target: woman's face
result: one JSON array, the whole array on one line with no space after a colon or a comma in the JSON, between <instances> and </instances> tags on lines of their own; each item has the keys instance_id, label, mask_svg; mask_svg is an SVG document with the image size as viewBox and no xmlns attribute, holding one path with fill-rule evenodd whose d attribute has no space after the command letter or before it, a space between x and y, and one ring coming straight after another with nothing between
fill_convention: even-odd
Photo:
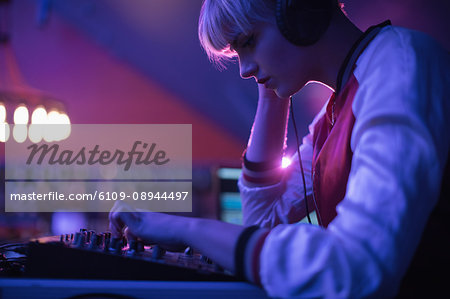
<instances>
[{"instance_id":1,"label":"woman's face","mask_svg":"<svg viewBox=\"0 0 450 299\"><path fill-rule=\"evenodd\" d=\"M294 94L300 89L309 81L313 80L316 76L317 54L314 46L302 47L296 46L292 44L282 36L275 24L267 23L256 23L249 35L240 34L231 44L232 49L236 50L239 58L240 74L242 78L247 78L254 77L257 82L272 90L281 98L286 98Z\"/></svg>"}]
</instances>

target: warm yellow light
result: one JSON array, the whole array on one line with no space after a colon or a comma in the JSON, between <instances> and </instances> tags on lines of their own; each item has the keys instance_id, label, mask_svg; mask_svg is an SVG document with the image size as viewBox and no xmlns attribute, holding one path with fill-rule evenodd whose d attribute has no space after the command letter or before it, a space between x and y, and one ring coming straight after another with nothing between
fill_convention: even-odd
<instances>
[{"instance_id":1,"label":"warm yellow light","mask_svg":"<svg viewBox=\"0 0 450 299\"><path fill-rule=\"evenodd\" d=\"M14 123L17 124L27 124L29 120L29 114L28 109L24 106L21 106L17 107L14 113Z\"/></svg>"},{"instance_id":2,"label":"warm yellow light","mask_svg":"<svg viewBox=\"0 0 450 299\"><path fill-rule=\"evenodd\" d=\"M47 124L50 124L50 126L46 126L43 138L46 142L51 142L59 140L58 135L58 126L54 125L58 123L59 116L59 112L53 110L48 113L47 118Z\"/></svg>"},{"instance_id":3,"label":"warm yellow light","mask_svg":"<svg viewBox=\"0 0 450 299\"><path fill-rule=\"evenodd\" d=\"M5 142L9 139L10 133L10 128L8 124L4 122L2 123L0 123L0 142Z\"/></svg>"},{"instance_id":4,"label":"warm yellow light","mask_svg":"<svg viewBox=\"0 0 450 299\"><path fill-rule=\"evenodd\" d=\"M19 125L14 125L13 132L13 136L14 140L18 143L23 143L26 139L28 134L27 125L25 124L17 124Z\"/></svg>"},{"instance_id":5,"label":"warm yellow light","mask_svg":"<svg viewBox=\"0 0 450 299\"><path fill-rule=\"evenodd\" d=\"M47 123L50 124L57 124L61 121L59 121L60 117L60 113L58 111L54 111L54 110L48 113L47 119Z\"/></svg>"},{"instance_id":6,"label":"warm yellow light","mask_svg":"<svg viewBox=\"0 0 450 299\"><path fill-rule=\"evenodd\" d=\"M45 108L41 106L38 106L33 112L31 118L31 123L34 124L46 124L47 122L47 112Z\"/></svg>"},{"instance_id":7,"label":"warm yellow light","mask_svg":"<svg viewBox=\"0 0 450 299\"><path fill-rule=\"evenodd\" d=\"M59 116L62 129L61 132L61 137L60 135L61 140L67 139L70 135L71 131L71 127L70 120L67 114L63 113L61 113L60 116Z\"/></svg>"},{"instance_id":8,"label":"warm yellow light","mask_svg":"<svg viewBox=\"0 0 450 299\"><path fill-rule=\"evenodd\" d=\"M41 124L30 124L28 128L28 136L31 142L32 141L34 143L38 143L42 140L43 136L44 126Z\"/></svg>"},{"instance_id":9,"label":"warm yellow light","mask_svg":"<svg viewBox=\"0 0 450 299\"><path fill-rule=\"evenodd\" d=\"M71 123L69 118L67 114L63 113L61 113L60 116L60 120L62 124L66 124L70 125Z\"/></svg>"},{"instance_id":10,"label":"warm yellow light","mask_svg":"<svg viewBox=\"0 0 450 299\"><path fill-rule=\"evenodd\" d=\"M68 134L70 134L70 129L69 127L69 132L67 134L67 126L69 125L64 125L65 120L61 113L57 111L53 110L48 113L47 122L51 126L47 126L46 132L44 134L44 140L48 142L55 141L59 141L64 139L68 137Z\"/></svg>"},{"instance_id":11,"label":"warm yellow light","mask_svg":"<svg viewBox=\"0 0 450 299\"><path fill-rule=\"evenodd\" d=\"M6 109L3 103L0 103L0 123L6 123Z\"/></svg>"},{"instance_id":12,"label":"warm yellow light","mask_svg":"<svg viewBox=\"0 0 450 299\"><path fill-rule=\"evenodd\" d=\"M55 110L51 110L48 114L46 112L45 122L42 122L48 125L43 127L42 136L46 142L60 141L65 139L69 137L71 132L70 120L66 113L61 113ZM33 143L40 139L37 132L37 129L33 129ZM33 116L35 112L37 119L39 114L43 116L45 109L42 109L37 112L39 108L37 108L33 114ZM43 121L40 115L39 117L39 121Z\"/></svg>"}]
</instances>

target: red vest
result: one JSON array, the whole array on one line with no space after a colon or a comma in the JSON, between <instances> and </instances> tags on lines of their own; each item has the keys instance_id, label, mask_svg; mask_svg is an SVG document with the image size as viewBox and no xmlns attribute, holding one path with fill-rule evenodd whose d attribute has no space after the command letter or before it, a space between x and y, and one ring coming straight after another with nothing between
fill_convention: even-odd
<instances>
[{"instance_id":1,"label":"red vest","mask_svg":"<svg viewBox=\"0 0 450 299\"><path fill-rule=\"evenodd\" d=\"M348 178L351 166L352 154L350 143L352 131L355 120L352 109L352 105L355 94L358 88L358 82L352 73L344 87L338 95L334 93L330 99L325 114L316 124L314 128L313 145L314 145L312 166L313 186L314 197L317 203L319 224L325 227L332 221L337 214L336 210L336 206L345 196Z\"/></svg>"}]
</instances>

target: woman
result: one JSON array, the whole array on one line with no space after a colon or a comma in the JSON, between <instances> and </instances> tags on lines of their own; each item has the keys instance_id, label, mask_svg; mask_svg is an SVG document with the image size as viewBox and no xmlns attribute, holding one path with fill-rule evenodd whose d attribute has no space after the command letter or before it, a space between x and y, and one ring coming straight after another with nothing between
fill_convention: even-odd
<instances>
[{"instance_id":1,"label":"woman","mask_svg":"<svg viewBox=\"0 0 450 299\"><path fill-rule=\"evenodd\" d=\"M241 77L256 79L259 92L258 107L248 146L243 158L243 174L239 181L243 205L245 227L204 219L195 219L152 213L122 213L120 207L110 213L111 229L119 235L126 226L130 235L149 241L173 245L191 245L224 267L264 287L270 296L328 297L333 298L385 297L395 295L417 247L429 217L439 199L441 183L448 157L450 136L442 133L450 124L449 88L450 84L449 57L433 40L423 34L383 23L363 33L347 19L336 1L204 0L199 25L200 40L210 59L221 67L226 59L238 57ZM283 153L289 109L289 98L310 81L320 81L335 91L325 107L316 117L310 127L310 134L304 138L295 162L288 170L281 170L280 163ZM316 211L320 226L296 223L312 210Z\"/></svg>"}]
</instances>

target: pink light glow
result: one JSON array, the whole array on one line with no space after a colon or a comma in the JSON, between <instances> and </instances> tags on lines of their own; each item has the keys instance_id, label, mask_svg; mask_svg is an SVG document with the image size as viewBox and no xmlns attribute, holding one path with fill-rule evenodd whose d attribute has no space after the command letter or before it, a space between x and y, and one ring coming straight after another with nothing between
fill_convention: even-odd
<instances>
[{"instance_id":1,"label":"pink light glow","mask_svg":"<svg viewBox=\"0 0 450 299\"><path fill-rule=\"evenodd\" d=\"M290 158L286 157L283 157L282 160L282 168L287 168L291 163L292 162Z\"/></svg>"}]
</instances>

